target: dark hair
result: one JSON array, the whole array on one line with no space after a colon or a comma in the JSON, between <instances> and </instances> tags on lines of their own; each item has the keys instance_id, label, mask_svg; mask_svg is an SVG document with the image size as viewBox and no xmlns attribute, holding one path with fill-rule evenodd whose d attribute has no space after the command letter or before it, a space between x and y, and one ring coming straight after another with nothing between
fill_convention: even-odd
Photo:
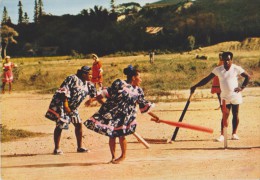
<instances>
[{"instance_id":1,"label":"dark hair","mask_svg":"<svg viewBox=\"0 0 260 180\"><path fill-rule=\"evenodd\" d=\"M140 71L135 69L132 65L130 65L126 68L125 68L123 72L124 72L124 73L127 77L127 81L131 82L133 76L137 76Z\"/></svg>"},{"instance_id":2,"label":"dark hair","mask_svg":"<svg viewBox=\"0 0 260 180\"><path fill-rule=\"evenodd\" d=\"M220 51L219 56L222 60L222 56L224 52L224 51Z\"/></svg>"},{"instance_id":3,"label":"dark hair","mask_svg":"<svg viewBox=\"0 0 260 180\"><path fill-rule=\"evenodd\" d=\"M90 67L86 66L82 66L80 70L79 68L77 71L77 75L78 77L82 77L83 73L84 74L90 73L88 72L92 69Z\"/></svg>"},{"instance_id":4,"label":"dark hair","mask_svg":"<svg viewBox=\"0 0 260 180\"><path fill-rule=\"evenodd\" d=\"M233 58L233 53L231 52L223 52L222 57L223 60L228 58L232 60Z\"/></svg>"}]
</instances>

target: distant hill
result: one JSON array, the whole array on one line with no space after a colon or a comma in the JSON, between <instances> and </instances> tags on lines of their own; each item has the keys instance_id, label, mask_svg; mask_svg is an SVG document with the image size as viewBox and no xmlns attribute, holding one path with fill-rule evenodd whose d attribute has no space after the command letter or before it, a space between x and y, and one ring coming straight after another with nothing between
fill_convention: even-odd
<instances>
[{"instance_id":1,"label":"distant hill","mask_svg":"<svg viewBox=\"0 0 260 180\"><path fill-rule=\"evenodd\" d=\"M224 41L231 41L236 40L241 41L248 37L256 37L260 36L260 0L197 0L193 1L189 0L163 0L150 4L147 8L151 11L146 19L153 19L153 23L160 27L164 27L164 32L174 34L178 33L183 38L192 35L196 38L196 44L209 45Z\"/></svg>"},{"instance_id":2,"label":"distant hill","mask_svg":"<svg viewBox=\"0 0 260 180\"><path fill-rule=\"evenodd\" d=\"M157 7L162 6L174 5L178 4L182 2L186 2L187 0L186 1L182 0L160 0L162 1L153 2L155 3L151 3L147 6Z\"/></svg>"},{"instance_id":3,"label":"distant hill","mask_svg":"<svg viewBox=\"0 0 260 180\"><path fill-rule=\"evenodd\" d=\"M208 52L214 52L227 51L240 50L257 51L259 50L260 52L260 37L253 37L251 38L247 38L244 40L240 42L241 41L234 41L222 42L211 46L200 48L193 51L198 52L198 50Z\"/></svg>"}]
</instances>

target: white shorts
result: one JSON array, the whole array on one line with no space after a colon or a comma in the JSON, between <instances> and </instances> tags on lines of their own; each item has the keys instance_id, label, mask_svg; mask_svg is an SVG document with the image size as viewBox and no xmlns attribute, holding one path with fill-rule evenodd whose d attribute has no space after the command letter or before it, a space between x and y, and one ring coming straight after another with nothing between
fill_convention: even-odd
<instances>
[{"instance_id":1,"label":"white shorts","mask_svg":"<svg viewBox=\"0 0 260 180\"><path fill-rule=\"evenodd\" d=\"M222 100L225 100L226 102L226 104L231 104L235 105L242 104L243 100L242 99L242 95L239 91L239 93L234 92L234 93L227 95L225 95L221 93L221 103L222 105Z\"/></svg>"},{"instance_id":2,"label":"white shorts","mask_svg":"<svg viewBox=\"0 0 260 180\"><path fill-rule=\"evenodd\" d=\"M72 116L70 116L70 120L73 124L82 123L82 121L79 115L80 114L76 114Z\"/></svg>"}]
</instances>

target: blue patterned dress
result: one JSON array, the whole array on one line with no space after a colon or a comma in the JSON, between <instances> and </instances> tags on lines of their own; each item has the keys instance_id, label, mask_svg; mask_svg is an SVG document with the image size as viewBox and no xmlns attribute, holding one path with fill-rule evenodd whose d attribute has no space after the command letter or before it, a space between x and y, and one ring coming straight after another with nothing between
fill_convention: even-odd
<instances>
[{"instance_id":1,"label":"blue patterned dress","mask_svg":"<svg viewBox=\"0 0 260 180\"><path fill-rule=\"evenodd\" d=\"M96 94L96 90L94 86L91 82L87 81L88 82L84 82L76 75L71 75L66 78L54 95L51 102L48 110L45 116L47 118L53 121L57 121L57 125L62 125L63 127L65 122L67 124L71 122L76 123L81 123L82 121L79 115L78 109L77 109L81 103L86 97L88 95L93 98ZM67 96L69 107L72 112L69 116L64 109L64 99L63 101L64 94L66 98ZM66 128L61 128L64 129L68 129Z\"/></svg>"},{"instance_id":2,"label":"blue patterned dress","mask_svg":"<svg viewBox=\"0 0 260 180\"><path fill-rule=\"evenodd\" d=\"M106 102L102 105L98 112L94 114L94 115L84 122L85 126L89 129L101 134L111 137L116 137L125 136L134 133L137 125L136 120L135 121L137 112L136 109L136 105L139 104L139 108L142 114L143 113L147 112L154 104L144 99L144 95L143 90L139 87L133 87L132 85L128 84L124 81L118 79L112 83L112 86L104 90L103 89L103 93L107 98Z\"/></svg>"}]
</instances>

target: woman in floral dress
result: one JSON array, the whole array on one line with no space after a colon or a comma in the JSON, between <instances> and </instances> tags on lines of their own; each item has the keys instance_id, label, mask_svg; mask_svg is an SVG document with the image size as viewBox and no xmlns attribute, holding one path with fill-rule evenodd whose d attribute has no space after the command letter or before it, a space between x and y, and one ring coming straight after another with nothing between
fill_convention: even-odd
<instances>
[{"instance_id":1,"label":"woman in floral dress","mask_svg":"<svg viewBox=\"0 0 260 180\"><path fill-rule=\"evenodd\" d=\"M75 127L75 133L77 141L77 152L88 152L88 150L82 147L82 121L79 115L78 108L83 100L89 95L90 99L85 105L89 105L88 103L94 99L98 100L96 96L96 90L94 86L90 81L91 77L91 68L87 66L82 66L82 68L78 70L76 74L68 76L63 82L58 90L54 94L48 110L45 117L51 120L56 122L56 126L54 132L54 142L55 146L53 154L57 155L64 154L60 148L60 144L61 134L63 129L69 129L68 124L71 122Z\"/></svg>"},{"instance_id":2,"label":"woman in floral dress","mask_svg":"<svg viewBox=\"0 0 260 180\"><path fill-rule=\"evenodd\" d=\"M3 81L2 90L2 94L6 93L5 92L5 86L7 82L9 85L9 94L10 94L12 90L13 74L12 70L15 66L16 68L16 65L14 63L10 61L10 56L6 56L5 59L5 63L3 65L3 74L2 83Z\"/></svg>"},{"instance_id":3,"label":"woman in floral dress","mask_svg":"<svg viewBox=\"0 0 260 180\"><path fill-rule=\"evenodd\" d=\"M126 154L127 142L125 136L129 135L134 133L137 125L136 118L137 111L136 106L138 103L141 113L149 112L147 113L159 120L159 118L149 110L155 105L145 99L143 90L139 86L142 81L140 72L130 65L124 69L124 74L127 75L127 80L122 80L118 79L113 82L111 87L102 90L103 97L107 98L106 102L102 105L98 112L91 117L84 123L87 128L104 135L109 136L109 145L112 157L111 163L118 163L126 158ZM122 153L120 157L116 159L115 157L116 145L116 137L119 137L119 141Z\"/></svg>"}]
</instances>

